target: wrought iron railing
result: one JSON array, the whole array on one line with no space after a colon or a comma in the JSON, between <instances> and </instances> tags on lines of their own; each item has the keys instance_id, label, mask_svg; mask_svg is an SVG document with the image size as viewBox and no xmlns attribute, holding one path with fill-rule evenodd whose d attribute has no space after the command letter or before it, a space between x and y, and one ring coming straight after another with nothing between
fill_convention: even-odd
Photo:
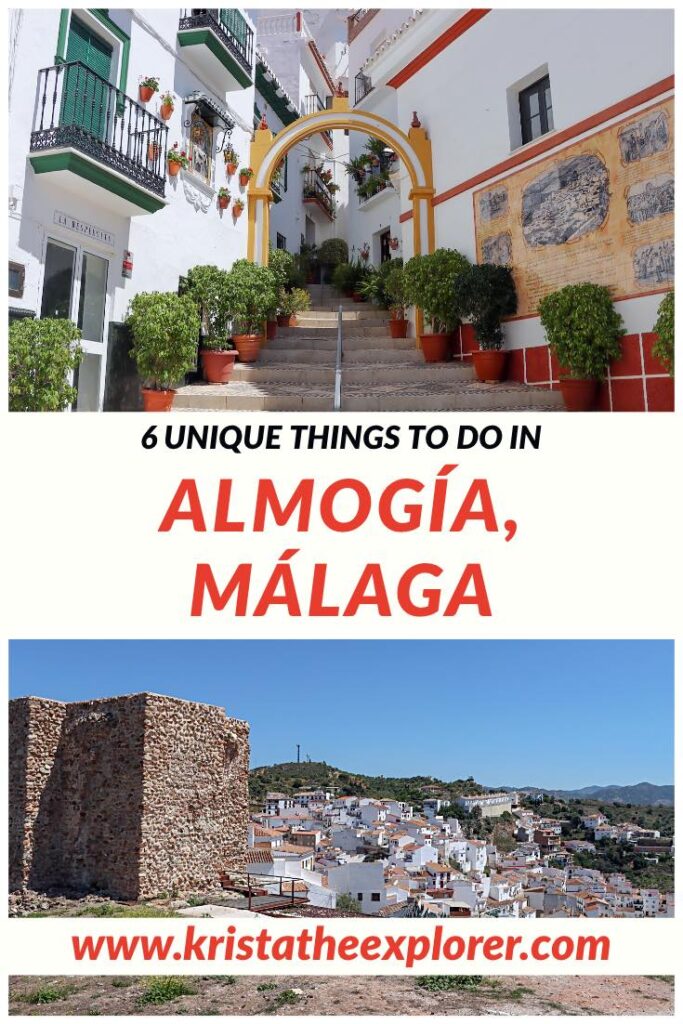
<instances>
[{"instance_id":1,"label":"wrought iron railing","mask_svg":"<svg viewBox=\"0 0 683 1024\"><path fill-rule=\"evenodd\" d=\"M372 91L373 87L370 77L361 72L359 72L355 77L355 103L356 105L366 96Z\"/></svg>"},{"instance_id":2,"label":"wrought iron railing","mask_svg":"<svg viewBox=\"0 0 683 1024\"><path fill-rule=\"evenodd\" d=\"M246 71L251 75L253 62L253 32L238 9L182 9L179 24L179 30L199 28L210 28L215 32Z\"/></svg>"},{"instance_id":3,"label":"wrought iron railing","mask_svg":"<svg viewBox=\"0 0 683 1024\"><path fill-rule=\"evenodd\" d=\"M142 106L80 62L73 61L42 69L38 72L38 91L30 144L31 152L40 152L67 147L72 147L108 166L162 197L165 193L165 167L168 127Z\"/></svg>"},{"instance_id":4,"label":"wrought iron railing","mask_svg":"<svg viewBox=\"0 0 683 1024\"><path fill-rule=\"evenodd\" d=\"M313 170L304 171L303 194L304 200L311 199L317 200L324 208L331 218L336 217L336 204L326 184L317 171Z\"/></svg>"},{"instance_id":5,"label":"wrought iron railing","mask_svg":"<svg viewBox=\"0 0 683 1024\"><path fill-rule=\"evenodd\" d=\"M327 109L326 105L317 93L304 96L303 105L303 111L304 115L308 115L318 113ZM322 131L320 134L324 136L331 147L332 141L330 131Z\"/></svg>"}]
</instances>

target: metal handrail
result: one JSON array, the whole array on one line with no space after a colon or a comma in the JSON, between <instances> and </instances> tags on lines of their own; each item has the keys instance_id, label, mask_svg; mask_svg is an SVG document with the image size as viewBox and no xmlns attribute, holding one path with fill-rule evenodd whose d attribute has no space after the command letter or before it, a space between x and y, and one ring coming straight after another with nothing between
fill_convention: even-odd
<instances>
[{"instance_id":1,"label":"metal handrail","mask_svg":"<svg viewBox=\"0 0 683 1024\"><path fill-rule=\"evenodd\" d=\"M341 411L342 366L343 354L343 330L342 325L343 321L342 316L343 308L341 303L338 310L338 326L336 356L334 398L334 403L333 407L334 411Z\"/></svg>"}]
</instances>

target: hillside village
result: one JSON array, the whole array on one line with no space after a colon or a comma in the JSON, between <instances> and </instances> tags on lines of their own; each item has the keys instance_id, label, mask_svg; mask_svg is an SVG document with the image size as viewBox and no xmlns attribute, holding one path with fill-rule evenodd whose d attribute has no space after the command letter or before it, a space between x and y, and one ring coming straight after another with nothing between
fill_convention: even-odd
<instances>
[{"instance_id":1,"label":"hillside village","mask_svg":"<svg viewBox=\"0 0 683 1024\"><path fill-rule=\"evenodd\" d=\"M471 792L464 786L456 797L440 784L423 784L420 804L391 797L340 795L340 787L267 792L251 814L247 867L252 883L258 881L264 894L277 890L297 895L297 911L304 915L314 908L388 917L576 917L659 918L673 916L673 839L656 828L624 820L624 807L616 817L595 810L579 812L566 801L548 801L539 793L488 790L471 780ZM642 883L651 876L661 879L656 887ZM631 816L643 818L642 809L637 807Z\"/></svg>"}]
</instances>

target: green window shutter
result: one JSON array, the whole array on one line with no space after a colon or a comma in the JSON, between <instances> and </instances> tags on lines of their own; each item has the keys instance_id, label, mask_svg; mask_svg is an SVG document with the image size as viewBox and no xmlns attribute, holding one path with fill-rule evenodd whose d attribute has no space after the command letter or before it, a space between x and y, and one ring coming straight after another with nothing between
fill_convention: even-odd
<instances>
[{"instance_id":1,"label":"green window shutter","mask_svg":"<svg viewBox=\"0 0 683 1024\"><path fill-rule=\"evenodd\" d=\"M62 125L77 125L98 138L102 138L106 131L108 120L113 120L114 93L107 86L111 71L113 48L93 32L82 22L72 15L69 30L66 57L67 63L77 61L85 67L71 67L67 69L63 92L61 119ZM109 105L113 106L109 118L107 116ZM100 77L88 74L86 68Z\"/></svg>"}]
</instances>

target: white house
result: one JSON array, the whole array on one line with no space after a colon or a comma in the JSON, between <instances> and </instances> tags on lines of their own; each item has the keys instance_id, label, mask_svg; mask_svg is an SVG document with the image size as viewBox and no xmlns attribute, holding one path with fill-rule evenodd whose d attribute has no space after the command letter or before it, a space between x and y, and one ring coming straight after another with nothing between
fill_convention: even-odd
<instances>
[{"instance_id":1,"label":"white house","mask_svg":"<svg viewBox=\"0 0 683 1024\"><path fill-rule=\"evenodd\" d=\"M383 865L376 862L355 862L328 869L328 883L330 888L339 894L343 893L351 895L359 903L364 914L377 914L382 907L386 905L386 898Z\"/></svg>"}]
</instances>

